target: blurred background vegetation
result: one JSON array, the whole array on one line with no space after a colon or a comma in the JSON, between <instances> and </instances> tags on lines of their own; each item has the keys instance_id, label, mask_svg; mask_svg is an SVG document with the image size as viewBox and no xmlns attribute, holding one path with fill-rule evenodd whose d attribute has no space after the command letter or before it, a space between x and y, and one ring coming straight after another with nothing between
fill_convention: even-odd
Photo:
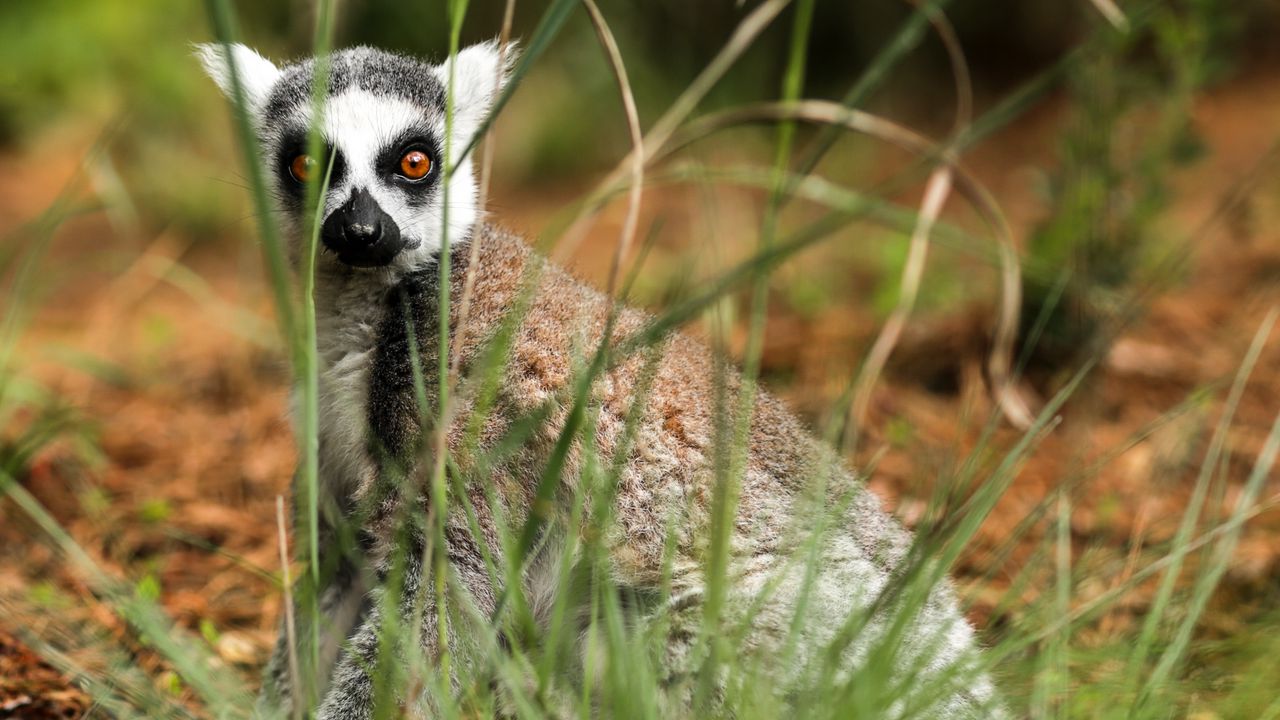
<instances>
[{"instance_id":1,"label":"blurred background vegetation","mask_svg":"<svg viewBox=\"0 0 1280 720\"><path fill-rule=\"evenodd\" d=\"M123 130L110 152L138 206L152 223L176 222L190 232L215 236L219 209L237 206L237 194L203 173L177 184L170 180L175 167L220 169L208 160L225 157L230 142L222 99L211 92L190 56L190 43L210 39L202 5L154 0L6 0L0 27L0 147L17 147L60 125L95 126L119 117ZM1087 102L1081 123L1113 123L1142 102L1183 102L1196 89L1228 79L1248 61L1272 50L1280 9L1265 0L1190 0L1162 5L1161 18L1142 32L1113 39L1085 72L1075 73L1071 92ZM504 148L508 183L579 175L607 164L626 148L625 128L611 78L585 17L575 15L522 93L523 106L556 111L519 113L518 141ZM971 65L979 111L999 95L1053 65L1103 23L1088 2L958 0L944 4ZM602 4L628 61L643 122L651 122L707 63L752 3L608 0ZM913 9L909 2L818 3L805 84L807 96L839 99L856 71L882 50ZM436 3L372 0L341 4L338 45L367 44L437 58L446 50L446 27ZM947 55L931 35L909 56L875 102L895 108L930 131L945 131L954 92ZM277 60L308 53L312 5L303 1L238 2L244 40ZM780 22L768 29L705 104L710 109L753 99L773 99L780 82L787 27ZM500 26L503 2L472 3L464 30L464 43L493 37ZM517 3L514 36L528 35L542 11L541 2ZM1105 149L1089 142L1086 127L1070 141L1077 163L1097 161ZM1184 155L1195 141L1182 133L1172 145ZM1066 172L1091 172L1075 165Z\"/></svg>"},{"instance_id":2,"label":"blurred background vegetation","mask_svg":"<svg viewBox=\"0 0 1280 720\"><path fill-rule=\"evenodd\" d=\"M1114 293L1161 254L1146 238L1167 202L1170 172L1195 160L1201 148L1189 110L1195 96L1274 56L1280 6L1265 0L1182 0L1164 3L1131 3L1137 11L1156 16L1134 33L1113 33L1091 46L1059 85L1072 110L1056 141L1060 165L1038 176L1038 190L1048 210L1024 241L1029 282L1023 317L1028 331L1045 302L1058 296L1037 357L1070 366L1098 332L1092 316L1124 304ZM113 134L95 169L95 185L111 194L116 220L142 222L126 234L150 236L163 227L204 242L246 231L239 170L224 161L234 156L225 108L190 58L190 43L209 39L202 5L155 0L8 0L0 13L0 148L18 151L59 130L113 127ZM500 127L507 139L498 158L498 188L579 187L626 152L628 141L614 83L585 17L577 13L527 82ZM1049 70L1107 26L1090 2L956 0L940 4L953 25L971 69L977 114L1008 92ZM602 3L628 60L643 124L651 123L707 63L752 3L610 0ZM914 8L910 2L817 3L804 90L808 97L840 99L856 74L887 45ZM955 92L950 61L938 37L928 33L868 104L938 137L949 131ZM446 47L446 27L436 3L372 0L341 3L337 44L369 44L428 57L441 57ZM277 60L304 55L310 43L312 4L303 0L238 3L244 40ZM786 23L774 23L703 104L706 110L777 96L787 35ZM872 157L853 140L821 169L836 180L865 180L874 176ZM896 295L895 269L905 258L905 246L897 242L861 259L887 271L873 301L885 312ZM502 23L503 2L472 3L464 30L464 43L493 37ZM943 275L926 284L923 308L956 300L956 278ZM529 34L544 8L537 1L516 3L515 37ZM822 282L790 291L799 306L821 302L828 294ZM769 130L730 134L748 147L768 147ZM1077 278L1062 289L1064 266Z\"/></svg>"},{"instance_id":3,"label":"blurred background vegetation","mask_svg":"<svg viewBox=\"0 0 1280 720\"><path fill-rule=\"evenodd\" d=\"M225 101L191 59L190 44L211 40L203 4L168 0L4 0L0 7L0 271L4 324L0 339L0 467L31 489L78 538L119 566L233 662L251 666L271 636L275 607L261 568L274 568L273 504L291 472L292 440L281 424L284 385L258 273L254 229ZM1006 579L995 546L1060 479L1185 400L1187 409L1125 460L1069 518L1084 596L1133 568L1124 558L1166 539L1156 518L1177 519L1220 405L1208 399L1234 371L1280 281L1275 140L1280 81L1280 4L1267 0L1176 0L1119 4L1138 22L1130 33L1114 30L1089 0L958 0L943 2L972 74L975 119L1027 86L1045 91L964 157L1008 211L1023 257L1022 333L1028 397L1045 398L1086 360L1104 358L1105 369L1070 410L1064 440L1047 443L960 569L961 578ZM974 217L954 207L932 252L911 328L903 337L856 460L880 462L877 488L908 521L919 518L929 482L973 444L968 424L997 297L993 253ZM584 14L576 13L521 86L499 123L492 208L498 220L535 234L630 149L616 85ZM910 228L859 225L840 241L790 263L773 277L763 369L768 382L815 422L832 408L899 293ZM1212 613L1188 686L1218 699L1214 717L1253 717L1269 703L1268 664L1280 626L1280 519L1273 510ZM600 0L628 65L643 125L649 126L719 50L755 0ZM656 239L635 292L637 302L657 307L678 297L730 255L751 252L761 195L735 201L696 185L648 193L645 228ZM910 1L817 2L803 95L838 100L913 14ZM863 106L939 138L952 133L956 92L951 61L935 33L928 32ZM447 53L447 26L442 2L350 0L339 5L338 45L368 44L438 59ZM899 181L910 160L867 139L845 138L817 169L823 177L915 208L920 188ZM790 29L785 13L715 88L699 112L778 97ZM313 35L310 1L238 1L242 39L275 60L307 55ZM1280 400L1280 357L1269 349L1237 414L1242 428L1223 461L1222 503L1250 465ZM708 164L769 163L775 130L751 127L731 131L686 153ZM1077 647L1082 676L1106 674L1108 649L1134 627L1117 614ZM978 590L971 604L996 633L1044 613ZM598 281L617 228L607 215L574 263ZM471 2L463 43L495 37L501 24L503 2ZM106 212L56 232L39 220L60 196ZM38 604L52 605L51 561L32 549L22 574ZM151 302L139 268L176 286L199 307ZM520 0L513 35L529 36L546 3ZM41 299L22 340L14 311L21 289ZM1080 718L1107 705L1106 686L1073 697ZM1043 535L1033 533L1016 562L1044 561ZM52 437L76 426L71 451L43 452ZM68 367L91 381L67 380L47 366ZM786 219L810 217L814 209L794 204ZM222 652L235 631L248 643ZM1200 707L1189 692L1179 709ZM799 148L821 134L805 130Z\"/></svg>"}]
</instances>

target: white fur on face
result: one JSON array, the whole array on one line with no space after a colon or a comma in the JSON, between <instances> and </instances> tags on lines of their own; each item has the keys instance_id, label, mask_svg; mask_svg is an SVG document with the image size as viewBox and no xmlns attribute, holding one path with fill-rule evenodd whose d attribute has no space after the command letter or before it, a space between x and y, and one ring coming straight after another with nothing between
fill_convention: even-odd
<instances>
[{"instance_id":1,"label":"white fur on face","mask_svg":"<svg viewBox=\"0 0 1280 720\"><path fill-rule=\"evenodd\" d=\"M412 129L427 127L436 138L444 138L444 116L435 117L403 99L392 96L377 96L357 88L332 97L325 104L321 131L323 139L343 155L345 171L339 183L331 187L325 199L324 214L326 218L345 203L359 189L367 190L386 213L394 219L407 243L406 249L395 258L394 265L403 270L418 268L430 262L445 244L445 231L443 205L446 194L449 206L447 232L449 245L459 242L477 218L477 194L469 160L464 162L449 182L449 188L437 187L429 203L420 207L411 206L404 192L376 167L377 158ZM309 106L298 109L298 120L309 127L312 113ZM435 163L442 164L444 158L435 158ZM438 181L443 185L446 180L442 175Z\"/></svg>"}]
</instances>

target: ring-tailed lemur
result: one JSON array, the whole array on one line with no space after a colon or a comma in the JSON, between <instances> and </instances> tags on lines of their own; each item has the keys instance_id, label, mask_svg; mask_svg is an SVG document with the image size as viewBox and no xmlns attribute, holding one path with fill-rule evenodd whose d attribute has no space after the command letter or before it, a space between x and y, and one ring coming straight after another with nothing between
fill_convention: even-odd
<instances>
[{"instance_id":1,"label":"ring-tailed lemur","mask_svg":"<svg viewBox=\"0 0 1280 720\"><path fill-rule=\"evenodd\" d=\"M387 458L402 464L411 480L431 473L414 465L423 431L413 367L438 368L438 259L443 243L442 157L448 68L362 46L331 55L328 95L319 129L334 163L323 218L314 292L319 363L319 478L325 498L321 548L326 580L317 597L322 619L319 677L311 678L322 718L367 718L372 711L385 578L397 544L409 543L403 593L428 605L399 619L420 617L422 642L433 649L439 641L431 594L414 591L430 584L419 562L421 535L396 531L401 494L379 495ZM776 400L762 391L755 399L730 546L735 579L726 612L741 612L767 586L774 591L755 617L748 647L765 654L800 635L798 667L828 644L846 618L868 608L896 576L910 545L909 534L879 507L878 500ZM496 516L517 527L527 519L541 473L566 418L563 395L575 376L582 350L603 337L612 301L538 258L519 238L481 222L469 160L462 162L450 185L447 214L451 253L451 327L466 273L475 273L466 333L450 342L466 375L518 302L526 269L540 267L528 312L515 326L492 406L478 435L481 445L497 445L516 421L548 407L544 429L529 433L521 446L466 489L482 539L462 515L446 519L446 556L480 612L495 612L500 591L487 571L478 540L500 553ZM738 376L716 367L708 348L683 335L668 336L656 362L634 357L611 367L593 384L597 461L606 466L625 451L607 538L610 577L637 598L654 597L663 578L667 538L675 538L669 583L678 604L665 606L673 626L665 657L672 714L687 706L692 642L700 618L701 576L714 492L717 383L728 383L728 398L737 397ZM242 45L198 47L206 71L228 95L233 95L232 61L260 141L266 167L297 257L303 244L303 183L329 167L305 154L312 111L314 60L279 67ZM904 631L889 680L918 683L976 664L976 643L945 579ZM452 149L462 149L490 109L502 56L493 42L469 47L456 55ZM821 546L819 576L805 583L803 565L786 561L798 551L793 528L814 477L827 476L827 498L848 503ZM1001 714L990 680L975 672L962 687L946 686L922 714L934 717L987 717ZM262 709L280 711L296 701L286 664L287 642L284 629L266 676ZM534 561L523 575L534 621L545 622L558 569ZM879 610L843 653L852 668L890 625L888 610ZM575 447L557 479L565 488L578 483L586 453ZM644 314L624 309L613 331L623 338L649 322ZM628 414L643 377L647 390L638 423L625 441ZM347 556L338 534L355 517L359 554ZM450 449L458 449L470 414L465 406L447 436ZM466 648L466 630L450 625L450 644ZM313 629L301 625L295 635L307 654ZM571 508L555 507L548 528L558 527ZM793 628L791 611L804 602L805 621Z\"/></svg>"}]
</instances>

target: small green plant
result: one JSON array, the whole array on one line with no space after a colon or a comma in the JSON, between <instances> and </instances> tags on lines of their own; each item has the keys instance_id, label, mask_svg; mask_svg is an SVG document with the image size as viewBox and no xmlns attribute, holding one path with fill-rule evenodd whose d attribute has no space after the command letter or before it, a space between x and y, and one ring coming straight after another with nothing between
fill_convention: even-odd
<instances>
[{"instance_id":1,"label":"small green plant","mask_svg":"<svg viewBox=\"0 0 1280 720\"><path fill-rule=\"evenodd\" d=\"M1231 41L1226 18L1237 17L1212 0L1157 7L1144 27L1100 30L1098 42L1087 52L1067 81L1073 107L1062 135L1061 163L1048 185L1050 212L1030 238L1026 260L1029 270L1023 310L1023 335L1032 345L1033 371L1057 373L1096 353L1104 353L1117 325L1131 321L1133 311L1149 301L1151 290L1165 286L1176 277L1178 253L1167 237L1172 230L1160 223L1169 205L1172 177L1203 153L1190 110L1195 94L1218 76ZM1046 320L1034 341L1030 329L1039 317Z\"/></svg>"}]
</instances>

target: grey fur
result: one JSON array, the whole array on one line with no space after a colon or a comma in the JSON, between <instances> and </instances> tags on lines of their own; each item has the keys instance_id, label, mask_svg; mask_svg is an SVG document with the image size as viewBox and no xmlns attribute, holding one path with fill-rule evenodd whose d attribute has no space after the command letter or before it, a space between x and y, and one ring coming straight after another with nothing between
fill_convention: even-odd
<instances>
[{"instance_id":1,"label":"grey fur","mask_svg":"<svg viewBox=\"0 0 1280 720\"><path fill-rule=\"evenodd\" d=\"M397 518L421 501L387 479L387 473L422 479L417 450L424 439L412 374L411 347L427 371L438 366L437 255L443 245L440 191L408 202L394 184L366 166L404 131L429 134L436 146L462 147L489 108L500 72L492 44L468 49L458 57L454 137L444 138L445 68L363 47L335 53L324 135L352 166L325 198L326 217L355 191L370 191L412 241L387 267L352 268L327 255L319 259L316 281L320 395L320 478L324 494L327 582L319 591L320 606L327 621L318 688L321 719L370 717L373 705L375 660L391 558L418 558L425 539L420 531L397 534ZM697 671L692 642L701 620L702 566L714 472L714 365L709 350L683 335L673 335L650 366L638 355L607 371L594 386L597 451L604 463L625 452L612 527L606 531L611 574L640 610L671 622L664 674L670 693L661 700L668 715L688 715L691 688L679 679ZM798 629L797 673L830 641L845 618L867 608L902 573L912 539L830 449L813 439L779 401L762 392L752 412L749 449L732 543L734 585L726 612L739 616L766 585L776 590L755 621L746 652L776 653L794 640L790 617L801 601L811 609ZM516 329L492 415L481 430L482 449L496 443L518 418L543 412L546 423L522 449L466 488L483 538L473 537L468 519L451 503L445 533L450 572L468 592L471 609L478 619L496 611L502 588L494 585L479 554L480 540L496 550L499 513L517 528L527 517L538 477L567 413L559 399L568 388L577 350L600 341L610 300L534 256L519 239L480 222L470 167L463 163L449 191L450 288L455 312L471 244L478 244L475 293L466 339L449 347L470 369L517 301L522 278L538 278L531 312ZM236 67L252 73L245 84L268 164L281 166L289 137L305 131L309 120L311 60L279 69L239 45L231 54ZM978 662L973 634L944 579L907 629L896 657L894 678L917 684ZM528 564L523 587L536 620L543 622L555 599L565 506L554 508L542 552ZM975 674L966 687L948 690L923 715L945 719L1003 716L990 679ZM800 597L804 565L789 563L809 536L798 525L816 507L848 502L816 555L820 570L807 599ZM421 628L424 646L434 648L437 637L426 572L412 560L404 584L401 621L413 617L413 600L428 603ZM283 636L270 663L260 708L264 714L287 712L296 699L287 675ZM647 606L659 586L667 527L675 531L674 600L666 610ZM883 611L848 645L842 664L854 669L890 628ZM653 381L633 442L624 446L625 417L647 371ZM449 626L461 662L486 643L483 627ZM202 47L198 54L225 91L230 60L218 47ZM275 189L295 238L301 225L284 175L275 173ZM566 489L579 483L584 454L575 446L560 479ZM618 318L618 336L639 331L650 318L628 309ZM360 543L332 540L353 521ZM461 418L466 418L475 390L463 382ZM736 397L739 377L728 372L728 397ZM335 547L359 546L351 556L331 557ZM447 437L456 449L464 431L454 426ZM889 713L899 717L914 709L902 704ZM815 476L828 481L816 499Z\"/></svg>"}]
</instances>

